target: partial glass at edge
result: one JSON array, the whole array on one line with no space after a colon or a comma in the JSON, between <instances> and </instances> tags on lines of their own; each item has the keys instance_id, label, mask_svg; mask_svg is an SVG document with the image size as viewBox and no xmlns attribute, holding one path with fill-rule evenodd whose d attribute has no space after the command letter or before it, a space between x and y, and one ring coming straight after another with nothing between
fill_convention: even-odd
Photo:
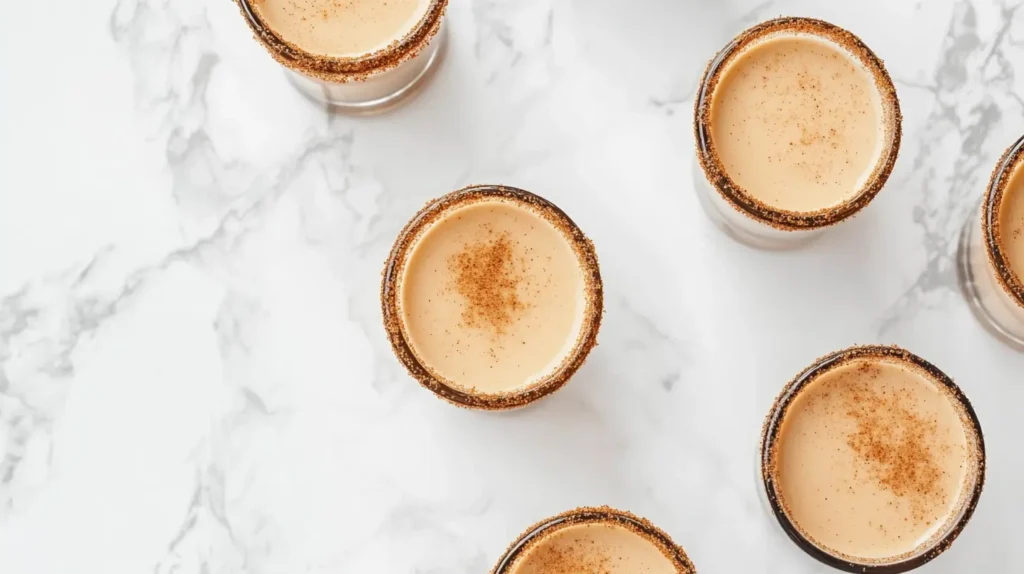
<instances>
[{"instance_id":1,"label":"partial glass at edge","mask_svg":"<svg viewBox=\"0 0 1024 574\"><path fill-rule=\"evenodd\" d=\"M707 177L701 162L713 162L708 146L709 134L700 112L710 105L712 95L708 84L720 71L727 58L735 51L744 39L754 34L761 34L763 28L779 25L784 26L805 24L847 34L856 42L861 43L852 33L823 21L805 18L784 17L763 22L742 32L719 51L709 64L702 77L696 95L694 121L696 151L692 163L694 186L701 206L713 224L730 237L749 246L761 249L780 250L797 248L818 238L831 223L793 228L776 227L766 222L757 214L725 199L724 195L734 196L735 192L729 188L720 190ZM890 168L898 153L901 136L901 114L894 87L891 105L893 109L893 137L879 157L879 165L887 162ZM837 208L842 214L835 222L852 217L873 198L863 193ZM891 86L891 81L880 60L861 44L864 50L874 57L883 78ZM888 170L883 170L878 187L883 186L888 176ZM887 107L886 96L881 95L883 108Z\"/></svg>"},{"instance_id":2,"label":"partial glass at edge","mask_svg":"<svg viewBox=\"0 0 1024 574\"><path fill-rule=\"evenodd\" d=\"M762 506L769 517L798 549L815 560L832 568L846 572L866 574L903 574L927 564L949 548L971 519L982 492L985 476L986 455L982 430L972 405L956 384L938 368L913 353L894 347L869 345L851 347L823 357L807 368L785 386L774 402L768 415L758 444L755 468L758 496ZM971 488L972 492L960 510L960 514L934 543L901 562L886 564L860 564L847 561L826 551L807 539L791 521L782 507L773 482L768 480L768 469L772 466L771 451L787 407L803 388L837 363L854 356L868 357L889 351L905 354L906 359L933 373L938 381L954 390L953 396L959 397L977 436L981 460L979 474Z\"/></svg>"},{"instance_id":3,"label":"partial glass at edge","mask_svg":"<svg viewBox=\"0 0 1024 574\"><path fill-rule=\"evenodd\" d=\"M362 74L358 77L344 81L330 81L307 74L282 62L293 58L284 52L294 51L263 23L250 5L253 0L237 0L250 26L258 39L265 37L272 39L273 46L265 40L259 40L282 66L289 81L302 94L315 102L326 104L338 110L360 114L378 112L394 107L414 95L433 74L443 58L446 47L447 27L444 12L448 0L433 0L424 20L402 38L403 42L433 26L437 26L436 34L427 38L416 54L391 67ZM431 21L429 17L435 6L440 4L442 12L438 21Z\"/></svg>"},{"instance_id":4,"label":"partial glass at edge","mask_svg":"<svg viewBox=\"0 0 1024 574\"><path fill-rule=\"evenodd\" d=\"M531 527L525 532L509 547L498 561L490 574L512 574L510 569L519 557L527 548L532 541L566 522L587 523L616 523L625 524L642 532L652 538L672 555L671 559L679 571L688 574L696 574L696 569L682 548L677 544L664 532L649 522L630 513L604 506L600 507L575 509L547 519Z\"/></svg>"},{"instance_id":5,"label":"partial glass at edge","mask_svg":"<svg viewBox=\"0 0 1024 574\"><path fill-rule=\"evenodd\" d=\"M1018 299L1012 292L1010 285L1012 281L999 247L993 223L999 218L1001 193L996 193L1005 185L1005 180L1024 159L1024 136L1007 150L995 168L986 193L963 227L960 237L957 259L958 280L963 294L974 315L988 332L1017 350L1024 352L1024 299ZM1002 271L996 267L995 261L1001 261Z\"/></svg>"}]
</instances>

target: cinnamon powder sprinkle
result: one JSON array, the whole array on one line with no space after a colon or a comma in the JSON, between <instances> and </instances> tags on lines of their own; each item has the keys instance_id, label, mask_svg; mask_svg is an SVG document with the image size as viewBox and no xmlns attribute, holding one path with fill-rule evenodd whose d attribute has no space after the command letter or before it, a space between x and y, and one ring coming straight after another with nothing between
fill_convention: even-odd
<instances>
[{"instance_id":1,"label":"cinnamon powder sprinkle","mask_svg":"<svg viewBox=\"0 0 1024 574\"><path fill-rule=\"evenodd\" d=\"M947 495L939 482L944 472L935 456L950 451L949 444L937 444L936 437L938 425L936 421L924 418L910 408L903 396L880 392L869 381L881 375L881 370L875 365L865 363L858 368L860 378L845 383L843 398L847 415L855 421L857 430L848 437L849 447L859 456L872 480L895 495L909 502L912 518L917 523L931 522L936 507L946 505Z\"/></svg>"},{"instance_id":2,"label":"cinnamon powder sprinkle","mask_svg":"<svg viewBox=\"0 0 1024 574\"><path fill-rule=\"evenodd\" d=\"M454 289L465 299L466 303L462 318L466 326L474 328L487 328L497 335L504 334L506 328L514 323L529 307L520 296L521 290L527 288L531 278L526 275L526 261L516 255L511 236L506 232L496 234L493 229L487 228L489 238L484 241L466 246L463 250L450 258L448 266L453 277Z\"/></svg>"}]
</instances>

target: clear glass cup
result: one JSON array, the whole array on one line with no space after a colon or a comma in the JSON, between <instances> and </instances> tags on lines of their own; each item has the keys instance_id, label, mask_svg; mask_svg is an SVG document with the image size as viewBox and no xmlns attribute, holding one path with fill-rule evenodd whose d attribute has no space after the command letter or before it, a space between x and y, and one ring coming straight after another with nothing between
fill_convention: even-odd
<instances>
[{"instance_id":1,"label":"clear glass cup","mask_svg":"<svg viewBox=\"0 0 1024 574\"><path fill-rule=\"evenodd\" d=\"M445 44L445 16L448 0L433 0L420 22L407 33L385 48L357 57L336 57L309 53L282 37L264 22L252 5L255 0L237 0L243 14L255 37L284 68L291 83L303 94L314 101L327 104L337 109L352 112L370 112L383 110L399 103L414 93L433 72L442 58Z\"/></svg>"},{"instance_id":2,"label":"clear glass cup","mask_svg":"<svg viewBox=\"0 0 1024 574\"><path fill-rule=\"evenodd\" d=\"M985 482L986 454L983 433L976 414L970 402L957 385L944 373L931 363L901 348L892 346L871 345L853 347L836 352L819 359L786 385L775 401L765 421L758 450L757 473L759 498L768 513L800 550L819 562L841 571L868 574L899 574L913 570L933 560L952 545L970 520L978 503ZM956 514L912 554L890 561L857 562L837 555L808 538L788 515L781 500L773 470L774 466L773 453L786 411L800 392L821 375L850 361L864 358L882 358L895 362L901 362L928 374L928 378L947 389L949 397L957 402L968 426L975 467L968 477L969 482L963 486Z\"/></svg>"},{"instance_id":3,"label":"clear glass cup","mask_svg":"<svg viewBox=\"0 0 1024 574\"><path fill-rule=\"evenodd\" d=\"M584 524L615 524L620 525L642 536L649 542L659 547L663 554L673 562L679 574L695 574L696 569L682 548L678 545L664 532L647 520L636 516L631 513L606 507L577 508L544 520L530 527L507 549L490 574L512 574L511 568L522 553L529 550L534 542L541 540L546 536L568 526Z\"/></svg>"},{"instance_id":4,"label":"clear glass cup","mask_svg":"<svg viewBox=\"0 0 1024 574\"><path fill-rule=\"evenodd\" d=\"M708 65L697 91L695 100L694 127L696 150L693 174L695 187L701 205L714 224L734 239L753 247L765 249L785 249L797 247L819 236L825 228L852 217L869 204L888 180L900 147L902 118L894 86L881 60L857 37L848 31L820 20L785 17L763 22L743 32L725 46ZM735 183L729 176L717 155L710 127L711 110L715 89L723 73L735 59L764 40L782 36L812 37L838 47L872 73L882 104L885 140L873 170L857 194L841 204L812 212L795 212L769 206Z\"/></svg>"},{"instance_id":5,"label":"clear glass cup","mask_svg":"<svg viewBox=\"0 0 1024 574\"><path fill-rule=\"evenodd\" d=\"M980 322L989 332L1018 350L1024 351L1024 282L1020 276L1012 271L1001 248L1001 236L999 232L999 215L1005 189L1013 172L1024 164L1024 137L1021 137L1005 152L993 171L987 190L978 207L965 224L961 233L958 251L958 278L962 292L974 314Z\"/></svg>"}]
</instances>

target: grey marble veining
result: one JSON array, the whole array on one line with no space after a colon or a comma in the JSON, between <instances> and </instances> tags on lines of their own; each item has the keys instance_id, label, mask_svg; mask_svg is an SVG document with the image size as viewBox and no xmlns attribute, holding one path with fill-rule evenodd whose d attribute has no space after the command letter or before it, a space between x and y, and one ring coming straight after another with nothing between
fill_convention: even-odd
<instances>
[{"instance_id":1,"label":"grey marble veining","mask_svg":"<svg viewBox=\"0 0 1024 574\"><path fill-rule=\"evenodd\" d=\"M823 572L779 534L758 503L753 466L760 421L781 384L820 354L855 343L897 342L936 362L958 380L978 409L989 445L990 475L978 513L957 544L922 572L1017 572L1021 551L1024 359L990 339L972 319L955 286L956 234L978 199L1000 152L1024 131L1024 14L1020 2L966 1L823 3L800 0L706 2L686 1L451 0L449 49L439 74L419 97L384 117L336 116L300 97L250 35L231 1L116 0L54 6L26 2L11 8L12 26L0 44L0 364L0 571L16 573L284 573L309 572L481 574L524 526L575 505L612 504L650 517L686 548L701 572ZM379 320L380 269L397 231L424 201L462 185L498 181L537 191L567 210L596 243L608 294L600 345L568 388L532 408L498 416L454 410L414 384L393 359ZM706 221L692 192L692 98L699 74L712 54L742 28L779 14L818 16L851 29L882 55L897 85L905 118L901 156L888 187L864 213L798 253L764 254L733 244ZM61 38L39 51L46 65L21 56L40 36Z\"/></svg>"}]
</instances>

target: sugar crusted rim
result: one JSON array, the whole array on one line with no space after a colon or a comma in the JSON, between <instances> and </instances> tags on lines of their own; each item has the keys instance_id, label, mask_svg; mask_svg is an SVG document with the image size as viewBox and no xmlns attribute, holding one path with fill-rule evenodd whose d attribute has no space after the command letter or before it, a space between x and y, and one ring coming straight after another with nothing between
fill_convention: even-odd
<instances>
[{"instance_id":1,"label":"sugar crusted rim","mask_svg":"<svg viewBox=\"0 0 1024 574\"><path fill-rule=\"evenodd\" d=\"M429 203L415 215L400 233L392 249L383 273L381 296L384 325L394 352L412 377L444 400L461 407L494 411L521 408L562 388L583 363L596 343L603 313L603 286L596 254L592 243L566 214L552 203L528 191L501 185L476 185L450 193ZM555 226L572 248L580 264L584 285L585 305L583 318L572 349L552 372L538 381L513 391L500 393L480 393L461 390L456 382L448 381L431 370L416 354L406 332L400 309L401 283L409 254L418 241L435 223L454 210L476 202L505 201L527 209Z\"/></svg>"},{"instance_id":2,"label":"sugar crusted rim","mask_svg":"<svg viewBox=\"0 0 1024 574\"><path fill-rule=\"evenodd\" d=\"M681 546L675 543L669 535L648 520L628 512L619 510L606 506L577 508L543 520L529 527L510 545L492 570L490 574L508 574L519 559L545 540L548 536L569 527L584 524L611 524L622 527L639 536L659 549L663 555L675 565L678 574L696 574L696 569Z\"/></svg>"},{"instance_id":3,"label":"sugar crusted rim","mask_svg":"<svg viewBox=\"0 0 1024 574\"><path fill-rule=\"evenodd\" d=\"M764 22L742 32L719 52L709 63L702 78L695 100L694 120L695 146L698 161L706 177L719 194L739 212L751 218L783 231L813 230L830 226L853 216L870 203L883 187L892 171L899 151L902 134L902 117L894 85L881 59L856 36L847 30L821 20L791 17L783 17ZM771 206L756 198L733 181L726 172L715 148L710 129L712 105L715 91L725 70L750 47L768 38L785 33L811 35L833 43L852 55L872 75L882 103L886 144L873 169L867 184L852 198L838 205L809 212L797 212Z\"/></svg>"},{"instance_id":4,"label":"sugar crusted rim","mask_svg":"<svg viewBox=\"0 0 1024 574\"><path fill-rule=\"evenodd\" d=\"M429 44L439 31L449 0L433 0L421 20L407 33L379 50L353 57L334 56L310 52L285 39L264 22L257 9L253 7L254 0L235 0L257 41L264 46L275 60L286 67L324 81L340 83L365 81L369 77L392 69L414 58Z\"/></svg>"},{"instance_id":5,"label":"sugar crusted rim","mask_svg":"<svg viewBox=\"0 0 1024 574\"><path fill-rule=\"evenodd\" d=\"M957 385L944 373L931 363L897 346L869 345L853 347L835 352L817 360L786 385L774 402L762 430L759 467L762 481L772 512L787 535L803 550L822 563L847 572L882 574L900 574L914 569L936 558L954 542L971 518L979 500L985 482L986 456L983 434L980 423L970 402ZM929 379L946 395L960 416L965 432L968 436L969 460L973 460L973 485L969 490L965 488L959 493L958 510L952 513L942 529L910 552L880 560L872 560L846 555L818 543L800 529L792 519L781 494L776 487L777 479L776 457L778 449L777 438L789 406L802 390L826 373L855 361L872 358L891 361L908 367Z\"/></svg>"},{"instance_id":6,"label":"sugar crusted rim","mask_svg":"<svg viewBox=\"0 0 1024 574\"><path fill-rule=\"evenodd\" d=\"M1003 153L991 176L985 198L982 213L982 226L987 255L1002 288L1020 307L1024 308L1024 279L1010 267L1002 247L1003 242L1000 211L1010 179L1018 169L1024 169L1024 137L1021 137Z\"/></svg>"}]
</instances>

